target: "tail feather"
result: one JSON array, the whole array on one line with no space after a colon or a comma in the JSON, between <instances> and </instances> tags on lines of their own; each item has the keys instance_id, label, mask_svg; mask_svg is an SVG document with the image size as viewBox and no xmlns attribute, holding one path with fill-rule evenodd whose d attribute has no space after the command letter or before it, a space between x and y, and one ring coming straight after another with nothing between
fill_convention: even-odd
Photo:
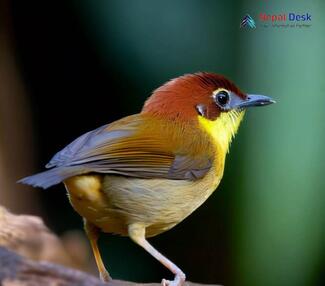
<instances>
[{"instance_id":1,"label":"tail feather","mask_svg":"<svg viewBox=\"0 0 325 286\"><path fill-rule=\"evenodd\" d=\"M60 183L66 179L73 176L81 174L86 172L84 170L77 166L75 167L59 167L55 168L30 176L21 179L17 182L20 183L30 185L36 187L42 187L40 188L46 189L52 186Z\"/></svg>"}]
</instances>

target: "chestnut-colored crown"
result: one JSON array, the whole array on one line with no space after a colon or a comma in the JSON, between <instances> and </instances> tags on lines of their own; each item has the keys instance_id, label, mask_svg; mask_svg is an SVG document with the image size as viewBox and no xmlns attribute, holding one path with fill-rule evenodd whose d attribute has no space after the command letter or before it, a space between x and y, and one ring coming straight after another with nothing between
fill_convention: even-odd
<instances>
[{"instance_id":1,"label":"chestnut-colored crown","mask_svg":"<svg viewBox=\"0 0 325 286\"><path fill-rule=\"evenodd\" d=\"M148 113L153 115L162 116L166 118L175 119L191 120L196 118L198 114L196 108L197 105L202 104L206 107L207 117L212 119L217 118L220 113L220 110L213 100L212 95L213 91L219 88L224 88L235 93L242 98L246 98L246 95L242 92L230 81L223 76L218 74L203 72L192 74L187 74L171 80L154 91L150 98L146 101L142 110L142 113Z\"/></svg>"}]
</instances>

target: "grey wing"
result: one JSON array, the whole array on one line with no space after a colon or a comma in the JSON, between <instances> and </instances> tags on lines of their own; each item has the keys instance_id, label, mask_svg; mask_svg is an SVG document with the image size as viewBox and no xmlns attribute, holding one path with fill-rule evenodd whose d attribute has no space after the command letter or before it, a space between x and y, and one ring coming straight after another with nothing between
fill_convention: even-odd
<instances>
[{"instance_id":1,"label":"grey wing","mask_svg":"<svg viewBox=\"0 0 325 286\"><path fill-rule=\"evenodd\" d=\"M108 124L100 127L94 130L88 132L82 135L76 139L60 151L56 153L45 167L49 168L67 165L73 165L75 158L81 153L90 148L94 148L94 146L99 146L109 141L113 141L117 139L121 136L126 136L131 131L121 130L115 130L108 132L106 130L109 125Z\"/></svg>"},{"instance_id":2,"label":"grey wing","mask_svg":"<svg viewBox=\"0 0 325 286\"><path fill-rule=\"evenodd\" d=\"M149 132L139 135L138 130L142 124L142 120L141 116L133 116L118 121L109 125L105 125L87 133L79 137L62 150L58 152L46 166L49 170L20 180L21 183L37 186L45 188L59 183L70 177L91 172L111 174L141 178L162 178L184 180L196 180L202 178L210 169L212 165L212 158L201 156L195 158L189 155L174 154L171 150L166 149L166 135L158 133L153 134Z\"/></svg>"}]
</instances>

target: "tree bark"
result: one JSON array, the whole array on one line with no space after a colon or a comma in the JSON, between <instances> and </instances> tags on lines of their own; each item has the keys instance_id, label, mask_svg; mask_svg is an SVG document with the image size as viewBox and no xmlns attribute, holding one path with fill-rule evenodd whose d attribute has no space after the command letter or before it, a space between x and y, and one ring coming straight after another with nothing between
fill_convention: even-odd
<instances>
[{"instance_id":1,"label":"tree bark","mask_svg":"<svg viewBox=\"0 0 325 286\"><path fill-rule=\"evenodd\" d=\"M159 286L159 283L139 283L117 280L113 280L107 284L102 282L97 278L83 272L47 262L39 262L28 259L18 255L17 254L2 247L0 247L0 285L5 286L42 286L46 285L51 286L108 286L136 286L140 285L155 286ZM203 285L190 282L186 282L186 286L198 286Z\"/></svg>"},{"instance_id":2,"label":"tree bark","mask_svg":"<svg viewBox=\"0 0 325 286\"><path fill-rule=\"evenodd\" d=\"M76 267L89 270L86 266L85 259L78 259L70 254L74 252L64 242L46 227L41 218L34 216L13 214L8 211L4 207L0 206L0 286L7 286L72 286L76 285L81 286L129 286L144 285L143 283L137 283L117 280L113 280L107 284L102 282L97 278L84 272L70 268L68 267ZM78 246L78 252L83 252L83 245L78 243L79 239L75 237L71 243ZM146 283L145 285L154 286L159 286L159 283ZM189 282L185 285L195 286L202 285ZM64 264L65 266L57 264L56 263Z\"/></svg>"}]
</instances>

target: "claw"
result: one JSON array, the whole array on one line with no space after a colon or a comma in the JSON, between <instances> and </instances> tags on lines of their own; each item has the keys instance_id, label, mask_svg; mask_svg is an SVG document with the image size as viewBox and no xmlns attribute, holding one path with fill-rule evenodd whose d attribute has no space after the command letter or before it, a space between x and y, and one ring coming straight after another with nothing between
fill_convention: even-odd
<instances>
[{"instance_id":1,"label":"claw","mask_svg":"<svg viewBox=\"0 0 325 286\"><path fill-rule=\"evenodd\" d=\"M104 271L100 272L100 280L106 283L112 280L112 279L108 272L107 271Z\"/></svg>"},{"instance_id":2,"label":"claw","mask_svg":"<svg viewBox=\"0 0 325 286\"><path fill-rule=\"evenodd\" d=\"M183 286L185 283L185 276L184 274L182 275L176 275L174 280L170 281L171 280L162 279L161 284L163 286Z\"/></svg>"}]
</instances>

